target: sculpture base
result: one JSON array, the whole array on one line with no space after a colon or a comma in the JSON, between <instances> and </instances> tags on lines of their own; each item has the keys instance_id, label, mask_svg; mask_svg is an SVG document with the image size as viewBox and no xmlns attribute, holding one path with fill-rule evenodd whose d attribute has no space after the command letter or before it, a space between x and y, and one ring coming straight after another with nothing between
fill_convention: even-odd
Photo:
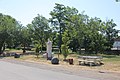
<instances>
[{"instance_id":1,"label":"sculpture base","mask_svg":"<svg viewBox=\"0 0 120 80\"><path fill-rule=\"evenodd\" d=\"M47 60L51 60L53 58L51 57L47 57Z\"/></svg>"}]
</instances>

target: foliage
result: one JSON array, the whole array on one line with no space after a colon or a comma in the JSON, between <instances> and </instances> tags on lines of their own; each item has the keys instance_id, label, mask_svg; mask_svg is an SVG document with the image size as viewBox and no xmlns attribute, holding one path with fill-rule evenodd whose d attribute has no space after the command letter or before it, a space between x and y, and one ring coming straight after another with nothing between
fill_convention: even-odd
<instances>
[{"instance_id":1,"label":"foliage","mask_svg":"<svg viewBox=\"0 0 120 80\"><path fill-rule=\"evenodd\" d=\"M23 52L27 52L25 50L26 45L28 47L31 43L31 38L29 33L29 29L28 31L27 27L23 27L21 33L21 37L20 42L24 48L23 51Z\"/></svg>"},{"instance_id":2,"label":"foliage","mask_svg":"<svg viewBox=\"0 0 120 80\"><path fill-rule=\"evenodd\" d=\"M50 12L50 14L52 17L51 19L50 17L50 22L51 22L55 29L57 29L59 36L58 38L59 42L58 40L58 44L60 51L61 54L61 49L62 39L62 35L67 28L68 30L68 21L70 20L69 17L75 14L77 14L78 11L74 8L71 8L67 6L66 8L64 5L56 3L54 8L53 11Z\"/></svg>"},{"instance_id":3,"label":"foliage","mask_svg":"<svg viewBox=\"0 0 120 80\"><path fill-rule=\"evenodd\" d=\"M101 23L102 24L100 19L98 18L91 18L88 22L87 28L89 29L87 34L87 32L86 31L85 41L84 39L85 42L83 43L87 42L85 43L90 45L84 45L89 47L84 48L87 50L90 51L95 51L95 53L97 53L102 50L105 42L104 37L100 32L100 28L102 27Z\"/></svg>"},{"instance_id":4,"label":"foliage","mask_svg":"<svg viewBox=\"0 0 120 80\"><path fill-rule=\"evenodd\" d=\"M61 50L62 38L62 33L64 29L64 22L63 24L64 20L65 8L65 6L61 4L57 4L56 2L55 6L56 5L53 10L53 11L50 12L50 14L52 17L50 20L50 21L55 27L56 28L58 29L59 37L58 36L59 40L58 44L60 51L61 54ZM55 26L60 26L58 27Z\"/></svg>"},{"instance_id":5,"label":"foliage","mask_svg":"<svg viewBox=\"0 0 120 80\"><path fill-rule=\"evenodd\" d=\"M4 15L0 13L0 53L4 51L6 45L10 47L17 47L18 45L26 46L31 45L29 44L34 44L36 49L36 52L37 54L40 49L42 53L42 48L46 46L46 42L49 37L52 41L54 46L59 46L60 52L61 54L61 49L65 59L68 55L68 48L72 50L73 51L77 52L78 49L80 54L81 52L81 48L84 48L86 53L101 53L105 50L111 49L114 42L114 39L118 38L118 30L115 29L116 25L112 19L105 22L106 21L102 21L100 18L94 17L96 18L91 18L87 15L84 14L84 12L80 13L79 13L77 9L73 7L65 6L62 4L60 4L56 3L54 9L50 12L51 18L48 20L44 17L38 14L33 20L32 23L28 24L27 27L22 26L22 24L21 24L15 20L15 19L8 15ZM51 23L51 27L50 25Z\"/></svg>"},{"instance_id":6,"label":"foliage","mask_svg":"<svg viewBox=\"0 0 120 80\"><path fill-rule=\"evenodd\" d=\"M7 40L11 40L16 27L16 20L10 16L8 15L3 15L1 12L0 15L0 53L4 51L5 48L5 44Z\"/></svg>"},{"instance_id":7,"label":"foliage","mask_svg":"<svg viewBox=\"0 0 120 80\"><path fill-rule=\"evenodd\" d=\"M120 2L120 0L116 0L116 2Z\"/></svg>"},{"instance_id":8,"label":"foliage","mask_svg":"<svg viewBox=\"0 0 120 80\"><path fill-rule=\"evenodd\" d=\"M103 33L105 36L107 41L105 45L107 46L107 50L108 49L111 50L109 49L113 46L114 40L114 39L118 37L118 30L115 29L116 24L115 24L113 20L109 20L105 23L104 24L105 28L103 32Z\"/></svg>"},{"instance_id":9,"label":"foliage","mask_svg":"<svg viewBox=\"0 0 120 80\"><path fill-rule=\"evenodd\" d=\"M56 27L57 27L59 35L58 39L59 41L59 47L60 47L62 43L64 45L63 35L62 35L67 29L69 33L69 37L70 43L68 45L70 46L68 47L74 50L72 51L77 51L77 49L81 52L81 48L85 48L85 52L91 52L91 51L97 54L98 52L102 52L108 48L110 49L111 48L113 44L113 40L116 38L118 33L116 29L113 28L116 26L112 19L110 20L105 23L106 22L101 22L103 21L99 19L101 18L94 17L96 18L89 18L89 16L83 14L85 13L83 12L80 14L76 8L70 8L68 5L67 7L61 4L57 4L56 2L54 9L51 11L50 15L53 17L50 20L52 24Z\"/></svg>"},{"instance_id":10,"label":"foliage","mask_svg":"<svg viewBox=\"0 0 120 80\"><path fill-rule=\"evenodd\" d=\"M32 24L27 25L29 30L34 44L36 44L36 43L40 45L41 49L41 53L42 51L42 47L46 45L45 42L46 40L47 42L47 38L48 39L51 32L50 27L49 29L48 21L45 17L41 16L38 14L38 16L34 18L34 21L33 19ZM36 48L38 48L37 46Z\"/></svg>"},{"instance_id":11,"label":"foliage","mask_svg":"<svg viewBox=\"0 0 120 80\"><path fill-rule=\"evenodd\" d=\"M68 53L68 46L64 45L61 46L62 53L64 57L64 59L66 59L68 55L69 51Z\"/></svg>"},{"instance_id":12,"label":"foliage","mask_svg":"<svg viewBox=\"0 0 120 80\"><path fill-rule=\"evenodd\" d=\"M69 52L68 49L68 45L70 42L68 32L68 30L67 30L63 33L62 37L63 35L62 42L63 40L63 45L61 46L63 57L64 55L64 59L66 59L66 57L67 57Z\"/></svg>"}]
</instances>

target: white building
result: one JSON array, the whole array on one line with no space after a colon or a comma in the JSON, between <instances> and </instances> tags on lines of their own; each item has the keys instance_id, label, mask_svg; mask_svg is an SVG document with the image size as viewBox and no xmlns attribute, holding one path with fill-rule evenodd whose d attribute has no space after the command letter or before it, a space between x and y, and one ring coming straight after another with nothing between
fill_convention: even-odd
<instances>
[{"instance_id":1,"label":"white building","mask_svg":"<svg viewBox=\"0 0 120 80\"><path fill-rule=\"evenodd\" d=\"M120 39L115 39L113 46L112 50L113 49L116 50L120 50Z\"/></svg>"}]
</instances>

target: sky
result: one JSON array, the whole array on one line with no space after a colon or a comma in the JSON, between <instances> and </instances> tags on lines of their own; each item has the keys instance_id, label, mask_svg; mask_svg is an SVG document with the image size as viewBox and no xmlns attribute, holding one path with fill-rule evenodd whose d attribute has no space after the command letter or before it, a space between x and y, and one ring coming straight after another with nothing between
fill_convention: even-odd
<instances>
[{"instance_id":1,"label":"sky","mask_svg":"<svg viewBox=\"0 0 120 80\"><path fill-rule=\"evenodd\" d=\"M90 17L97 17L104 21L106 21L110 19L113 19L114 21L117 25L115 28L120 30L120 2L115 2L115 0L0 0L0 13L2 13L6 15L9 15L16 19L17 21L22 22L20 23L24 25L24 26L32 22L33 18L37 16L37 14L39 14L47 18L48 20L51 16L49 15L50 11L52 11L54 9L55 3L59 3L64 5L66 6L73 7L79 10L79 14L80 13L83 11L85 11L84 15L85 14L86 14Z\"/></svg>"}]
</instances>

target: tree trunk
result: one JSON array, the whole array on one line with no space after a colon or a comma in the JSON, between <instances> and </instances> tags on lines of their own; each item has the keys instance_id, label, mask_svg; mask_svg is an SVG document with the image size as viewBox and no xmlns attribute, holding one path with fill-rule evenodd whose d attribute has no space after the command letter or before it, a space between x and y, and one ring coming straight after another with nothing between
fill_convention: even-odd
<instances>
[{"instance_id":1,"label":"tree trunk","mask_svg":"<svg viewBox=\"0 0 120 80\"><path fill-rule=\"evenodd\" d=\"M98 49L96 48L95 50L95 54L97 54L98 53Z\"/></svg>"},{"instance_id":2,"label":"tree trunk","mask_svg":"<svg viewBox=\"0 0 120 80\"><path fill-rule=\"evenodd\" d=\"M2 46L0 44L0 54L2 54Z\"/></svg>"},{"instance_id":3,"label":"tree trunk","mask_svg":"<svg viewBox=\"0 0 120 80\"><path fill-rule=\"evenodd\" d=\"M59 34L60 34L59 39L59 43L60 55L62 51L61 50L62 38L62 30L61 25L62 27L61 22L61 20L59 20L60 25L59 26L60 29Z\"/></svg>"},{"instance_id":4,"label":"tree trunk","mask_svg":"<svg viewBox=\"0 0 120 80\"><path fill-rule=\"evenodd\" d=\"M79 56L81 53L81 44L79 47Z\"/></svg>"},{"instance_id":5,"label":"tree trunk","mask_svg":"<svg viewBox=\"0 0 120 80\"><path fill-rule=\"evenodd\" d=\"M60 52L59 54L58 52L58 60L59 58Z\"/></svg>"},{"instance_id":6,"label":"tree trunk","mask_svg":"<svg viewBox=\"0 0 120 80\"><path fill-rule=\"evenodd\" d=\"M62 38L62 33L60 31L60 38L59 43L60 55L62 51L61 50Z\"/></svg>"},{"instance_id":7,"label":"tree trunk","mask_svg":"<svg viewBox=\"0 0 120 80\"><path fill-rule=\"evenodd\" d=\"M5 44L3 44L3 50L1 51L5 51Z\"/></svg>"},{"instance_id":8,"label":"tree trunk","mask_svg":"<svg viewBox=\"0 0 120 80\"><path fill-rule=\"evenodd\" d=\"M3 48L2 50L4 43L4 41L1 41L0 44L0 54L2 54L4 50Z\"/></svg>"},{"instance_id":9,"label":"tree trunk","mask_svg":"<svg viewBox=\"0 0 120 80\"><path fill-rule=\"evenodd\" d=\"M41 54L43 51L42 52L43 47L43 42L42 40L41 49Z\"/></svg>"},{"instance_id":10,"label":"tree trunk","mask_svg":"<svg viewBox=\"0 0 120 80\"><path fill-rule=\"evenodd\" d=\"M43 50L42 52L43 46L43 42L45 41L41 38L40 37L41 44L40 42L41 47L39 47L39 49L41 52L42 54Z\"/></svg>"},{"instance_id":11,"label":"tree trunk","mask_svg":"<svg viewBox=\"0 0 120 80\"><path fill-rule=\"evenodd\" d=\"M24 43L23 53L27 52L26 51L25 49L25 45Z\"/></svg>"}]
</instances>

